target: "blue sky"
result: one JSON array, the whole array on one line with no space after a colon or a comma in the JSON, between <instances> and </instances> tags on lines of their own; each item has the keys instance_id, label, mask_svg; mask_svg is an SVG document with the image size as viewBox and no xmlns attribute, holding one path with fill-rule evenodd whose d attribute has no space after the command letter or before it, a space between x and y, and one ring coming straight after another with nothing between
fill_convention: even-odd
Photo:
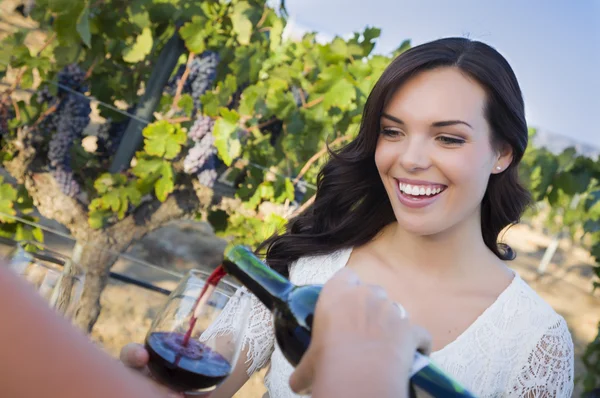
<instances>
[{"instance_id":1,"label":"blue sky","mask_svg":"<svg viewBox=\"0 0 600 398\"><path fill-rule=\"evenodd\" d=\"M410 1L392 0L285 0L291 18L292 32L317 31L326 39L335 35L346 36L367 26L374 26L383 29L374 52L385 53L393 50L405 39L411 39L413 45L447 36L461 36L483 41L493 46L505 56L515 71L525 98L527 119L530 125L600 147L600 124L596 122L600 112L600 0L414 0Z\"/></svg>"}]
</instances>

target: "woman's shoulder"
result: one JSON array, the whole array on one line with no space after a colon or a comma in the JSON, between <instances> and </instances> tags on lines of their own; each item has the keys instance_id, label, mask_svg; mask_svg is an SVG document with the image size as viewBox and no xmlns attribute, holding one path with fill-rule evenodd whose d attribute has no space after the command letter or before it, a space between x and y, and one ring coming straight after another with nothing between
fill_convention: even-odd
<instances>
[{"instance_id":1,"label":"woman's shoulder","mask_svg":"<svg viewBox=\"0 0 600 398\"><path fill-rule=\"evenodd\" d=\"M515 274L514 286L508 299L510 304L505 309L506 315L526 319L528 324L536 325L541 329L547 328L557 323L564 322L564 318L538 293L523 279L517 274Z\"/></svg>"},{"instance_id":2,"label":"woman's shoulder","mask_svg":"<svg viewBox=\"0 0 600 398\"><path fill-rule=\"evenodd\" d=\"M290 265L290 279L293 283L300 284L323 284L333 276L338 271L345 266L352 251L351 247L331 251L325 254L312 255L308 254L300 258Z\"/></svg>"}]
</instances>

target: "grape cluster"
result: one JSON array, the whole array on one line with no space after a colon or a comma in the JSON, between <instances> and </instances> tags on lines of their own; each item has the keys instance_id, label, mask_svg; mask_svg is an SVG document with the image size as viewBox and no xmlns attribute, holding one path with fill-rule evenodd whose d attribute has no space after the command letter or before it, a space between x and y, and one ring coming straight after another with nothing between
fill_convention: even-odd
<instances>
[{"instance_id":1,"label":"grape cluster","mask_svg":"<svg viewBox=\"0 0 600 398\"><path fill-rule=\"evenodd\" d=\"M72 170L70 168L59 166L52 171L53 176L59 185L62 192L66 195L72 197L76 196L80 192L80 188L79 184L75 181Z\"/></svg>"},{"instance_id":2,"label":"grape cluster","mask_svg":"<svg viewBox=\"0 0 600 398\"><path fill-rule=\"evenodd\" d=\"M208 134L212 135L212 131L214 126L214 120L207 116L199 115L194 123L190 129L188 133L189 138L196 142L202 139L204 136Z\"/></svg>"},{"instance_id":3,"label":"grape cluster","mask_svg":"<svg viewBox=\"0 0 600 398\"><path fill-rule=\"evenodd\" d=\"M9 122L15 118L16 116L15 110L11 102L6 101L2 101L0 104L0 136L8 135L9 131Z\"/></svg>"},{"instance_id":4,"label":"grape cluster","mask_svg":"<svg viewBox=\"0 0 600 398\"><path fill-rule=\"evenodd\" d=\"M200 169L216 151L214 147L214 139L212 134L208 134L200 140L196 142L194 146L190 148L186 157L184 160L184 171L188 174L196 174Z\"/></svg>"},{"instance_id":5,"label":"grape cluster","mask_svg":"<svg viewBox=\"0 0 600 398\"><path fill-rule=\"evenodd\" d=\"M62 192L67 195L73 197L79 193L80 188L73 175L70 150L75 140L79 139L90 120L91 107L88 101L60 87L57 98L52 97L48 91L42 89L37 98L44 102L49 102L51 107L56 105L56 109L44 118L37 127L37 131L45 135L51 135L48 147L48 157L50 170L59 185ZM59 72L58 77L59 84L63 85L77 92L83 93L89 88L85 82L85 72L76 65L68 65Z\"/></svg>"},{"instance_id":6,"label":"grape cluster","mask_svg":"<svg viewBox=\"0 0 600 398\"><path fill-rule=\"evenodd\" d=\"M194 102L194 112L201 107L200 98L213 84L216 77L217 69L220 59L218 53L211 51L205 51L192 60L189 73L182 89L182 93L191 95ZM170 95L174 95L185 70L187 65L181 65L176 74L169 82L167 86L167 91Z\"/></svg>"},{"instance_id":7,"label":"grape cluster","mask_svg":"<svg viewBox=\"0 0 600 398\"><path fill-rule=\"evenodd\" d=\"M63 68L58 74L58 81L59 85L65 86L73 90L78 92L83 93L87 92L89 88L86 82L86 72L81 69L78 65L74 64L70 64ZM59 96L70 92L59 86L58 92Z\"/></svg>"},{"instance_id":8,"label":"grape cluster","mask_svg":"<svg viewBox=\"0 0 600 398\"><path fill-rule=\"evenodd\" d=\"M219 161L214 143L214 138L212 132L214 125L214 119L200 114L188 132L188 136L195 144L189 150L184 160L184 172L188 174L195 174L201 184L212 188L218 177L216 169L218 166Z\"/></svg>"},{"instance_id":9,"label":"grape cluster","mask_svg":"<svg viewBox=\"0 0 600 398\"><path fill-rule=\"evenodd\" d=\"M44 86L43 88L37 91L36 96L37 102L41 104L48 103L52 102L55 98L52 94L48 88L48 86Z\"/></svg>"}]
</instances>

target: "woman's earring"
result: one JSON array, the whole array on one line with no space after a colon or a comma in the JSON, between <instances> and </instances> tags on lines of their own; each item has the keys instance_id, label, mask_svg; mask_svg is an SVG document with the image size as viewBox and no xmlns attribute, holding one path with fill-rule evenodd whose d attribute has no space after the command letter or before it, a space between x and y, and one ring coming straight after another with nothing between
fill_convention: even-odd
<instances>
[{"instance_id":1,"label":"woman's earring","mask_svg":"<svg viewBox=\"0 0 600 398\"><path fill-rule=\"evenodd\" d=\"M501 170L503 168L501 166L497 166L496 168L497 170Z\"/></svg>"}]
</instances>

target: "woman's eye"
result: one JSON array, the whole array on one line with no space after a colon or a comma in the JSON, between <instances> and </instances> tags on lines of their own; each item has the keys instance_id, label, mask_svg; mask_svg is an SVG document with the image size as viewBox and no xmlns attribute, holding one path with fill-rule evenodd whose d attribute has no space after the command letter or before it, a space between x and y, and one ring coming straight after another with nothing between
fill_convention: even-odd
<instances>
[{"instance_id":1,"label":"woman's eye","mask_svg":"<svg viewBox=\"0 0 600 398\"><path fill-rule=\"evenodd\" d=\"M381 132L380 134L381 134L388 137L396 137L402 134L400 131L393 129L388 129L384 128Z\"/></svg>"},{"instance_id":2,"label":"woman's eye","mask_svg":"<svg viewBox=\"0 0 600 398\"><path fill-rule=\"evenodd\" d=\"M445 136L441 136L437 138L440 141L444 144L447 145L452 145L456 146L464 144L466 141L463 139L452 137Z\"/></svg>"}]
</instances>

